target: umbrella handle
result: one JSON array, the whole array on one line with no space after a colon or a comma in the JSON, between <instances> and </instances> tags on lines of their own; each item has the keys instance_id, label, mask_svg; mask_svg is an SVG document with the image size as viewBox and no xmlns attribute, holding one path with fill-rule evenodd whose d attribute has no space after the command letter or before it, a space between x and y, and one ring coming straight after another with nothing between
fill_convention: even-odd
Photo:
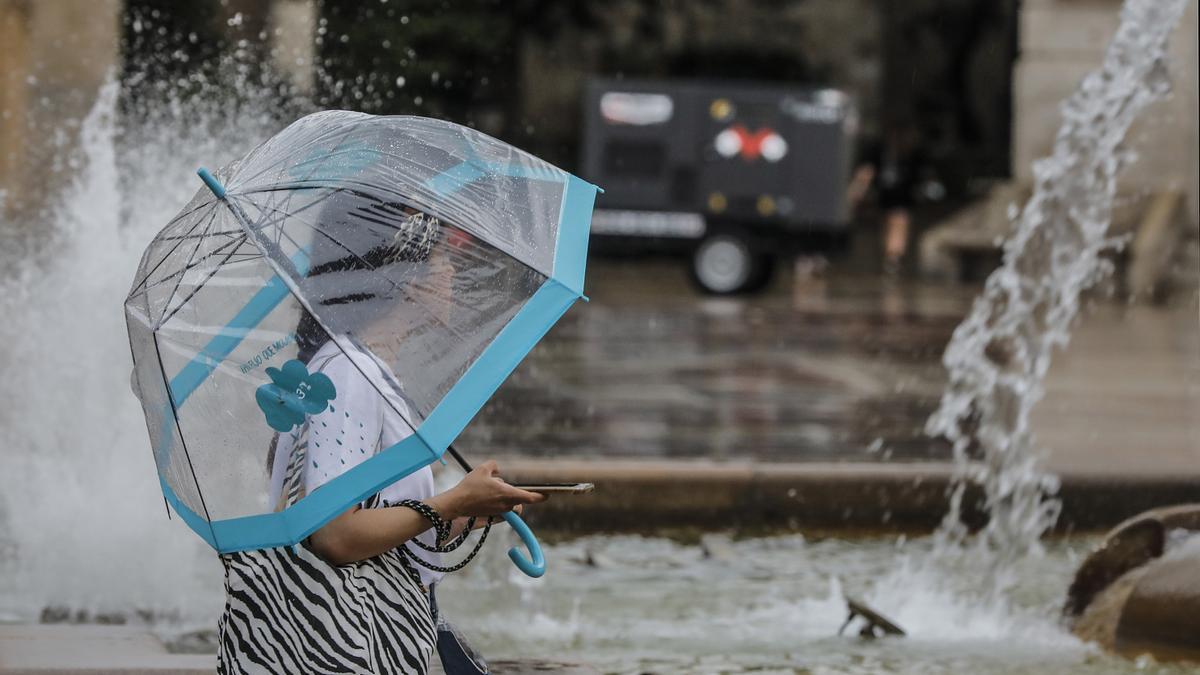
<instances>
[{"instance_id":1,"label":"umbrella handle","mask_svg":"<svg viewBox=\"0 0 1200 675\"><path fill-rule=\"evenodd\" d=\"M503 514L504 519L518 535L529 552L530 558L526 559L518 547L509 548L508 555L511 561L526 575L533 578L539 578L545 574L545 562L542 550L535 536L526 523L514 512L509 511Z\"/></svg>"}]
</instances>

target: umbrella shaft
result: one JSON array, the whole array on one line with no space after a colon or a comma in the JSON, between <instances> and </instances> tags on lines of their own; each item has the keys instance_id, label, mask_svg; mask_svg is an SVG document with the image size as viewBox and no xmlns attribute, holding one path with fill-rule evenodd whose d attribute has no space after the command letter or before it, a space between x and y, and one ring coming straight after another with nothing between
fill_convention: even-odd
<instances>
[{"instance_id":1,"label":"umbrella shaft","mask_svg":"<svg viewBox=\"0 0 1200 675\"><path fill-rule=\"evenodd\" d=\"M455 459L465 472L469 473L473 470L471 465L465 459L454 447L452 444L447 449L454 459Z\"/></svg>"}]
</instances>

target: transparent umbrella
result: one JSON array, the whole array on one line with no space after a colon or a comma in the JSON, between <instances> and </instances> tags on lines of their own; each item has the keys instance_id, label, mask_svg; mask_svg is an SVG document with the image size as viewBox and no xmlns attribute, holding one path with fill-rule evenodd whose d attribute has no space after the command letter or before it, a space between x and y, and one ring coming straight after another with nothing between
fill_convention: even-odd
<instances>
[{"instance_id":1,"label":"transparent umbrella","mask_svg":"<svg viewBox=\"0 0 1200 675\"><path fill-rule=\"evenodd\" d=\"M336 515L393 482L441 458L464 427L529 350L582 293L589 223L597 188L545 162L486 135L452 123L417 117L380 117L340 110L307 115L215 175L198 171L206 186L147 246L125 308L134 364L133 384L143 405L163 493L174 511L216 550L225 552L296 544ZM331 345L348 356L363 377L413 430L406 439L375 454L287 507L282 509L279 448L316 413L340 410L334 382L308 364L316 350ZM506 516L530 552L509 551L525 573L539 577L545 566L535 537L514 513ZM371 439L345 438L366 453Z\"/></svg>"}]
</instances>

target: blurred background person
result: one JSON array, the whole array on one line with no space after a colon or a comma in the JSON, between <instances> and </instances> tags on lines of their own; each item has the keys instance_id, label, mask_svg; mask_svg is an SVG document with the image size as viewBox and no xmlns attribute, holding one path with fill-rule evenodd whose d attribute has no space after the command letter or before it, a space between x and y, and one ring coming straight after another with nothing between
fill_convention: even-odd
<instances>
[{"instance_id":1,"label":"blurred background person","mask_svg":"<svg viewBox=\"0 0 1200 675\"><path fill-rule=\"evenodd\" d=\"M886 120L880 141L866 146L848 189L848 196L852 205L857 207L872 189L882 216L883 265L884 273L892 277L899 273L902 260L907 252L912 228L912 210L918 185L925 170L925 160L919 135L909 118L896 116Z\"/></svg>"}]
</instances>

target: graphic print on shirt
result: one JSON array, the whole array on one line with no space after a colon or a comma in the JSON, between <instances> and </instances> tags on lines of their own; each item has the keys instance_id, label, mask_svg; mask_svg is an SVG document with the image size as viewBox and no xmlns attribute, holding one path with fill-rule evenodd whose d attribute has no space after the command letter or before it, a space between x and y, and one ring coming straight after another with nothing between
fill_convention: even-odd
<instances>
[{"instance_id":1,"label":"graphic print on shirt","mask_svg":"<svg viewBox=\"0 0 1200 675\"><path fill-rule=\"evenodd\" d=\"M265 372L272 382L260 386L255 393L256 402L264 414L267 424L276 431L285 432L303 424L307 416L322 412L336 396L336 389L331 379L321 372L310 373L302 362L293 359L288 361L279 369L268 367Z\"/></svg>"}]
</instances>

